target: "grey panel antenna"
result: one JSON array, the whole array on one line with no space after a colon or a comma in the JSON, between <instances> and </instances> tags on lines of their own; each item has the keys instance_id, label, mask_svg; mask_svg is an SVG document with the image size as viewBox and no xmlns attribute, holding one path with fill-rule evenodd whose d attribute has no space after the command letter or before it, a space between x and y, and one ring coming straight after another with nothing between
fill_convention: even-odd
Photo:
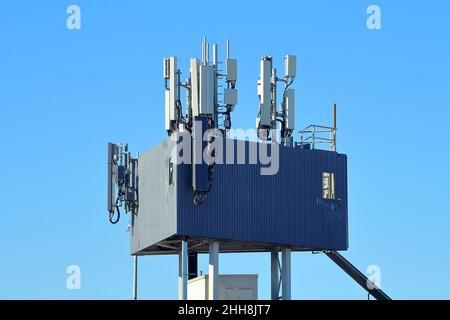
<instances>
[{"instance_id":1,"label":"grey panel antenna","mask_svg":"<svg viewBox=\"0 0 450 320\"><path fill-rule=\"evenodd\" d=\"M118 176L118 151L119 149L117 145L112 143L108 143L108 169L107 176L108 174L107 191L107 206L109 214L113 214L115 209L115 196L114 198L115 190L115 185L117 181Z\"/></svg>"}]
</instances>

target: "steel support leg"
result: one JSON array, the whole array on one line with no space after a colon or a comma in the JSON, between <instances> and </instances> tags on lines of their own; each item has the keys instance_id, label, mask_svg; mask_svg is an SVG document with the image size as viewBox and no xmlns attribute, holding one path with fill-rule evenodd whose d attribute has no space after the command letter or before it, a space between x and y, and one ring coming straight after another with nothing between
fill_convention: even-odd
<instances>
[{"instance_id":1,"label":"steel support leg","mask_svg":"<svg viewBox=\"0 0 450 320\"><path fill-rule=\"evenodd\" d=\"M179 265L178 288L178 299L181 300L187 300L187 296L188 274L188 245L187 241L182 241L180 253L179 251Z\"/></svg>"},{"instance_id":2,"label":"steel support leg","mask_svg":"<svg viewBox=\"0 0 450 320\"><path fill-rule=\"evenodd\" d=\"M389 296L379 288L372 282L354 266L352 264L336 251L332 251L330 252L326 252L326 255L334 262L354 280L365 290L374 297L378 300L392 300Z\"/></svg>"},{"instance_id":3,"label":"steel support leg","mask_svg":"<svg viewBox=\"0 0 450 320\"><path fill-rule=\"evenodd\" d=\"M212 242L209 246L209 259L208 282L208 300L218 300L219 296L219 288L218 284L219 280L219 258L218 260L219 252L219 242Z\"/></svg>"},{"instance_id":4,"label":"steel support leg","mask_svg":"<svg viewBox=\"0 0 450 320\"><path fill-rule=\"evenodd\" d=\"M274 300L278 300L279 298L279 268L278 253L278 249L273 249L271 252L271 299Z\"/></svg>"},{"instance_id":5,"label":"steel support leg","mask_svg":"<svg viewBox=\"0 0 450 320\"><path fill-rule=\"evenodd\" d=\"M282 274L281 272L282 278L282 299L285 300L291 300L291 249L283 249L282 252Z\"/></svg>"},{"instance_id":6,"label":"steel support leg","mask_svg":"<svg viewBox=\"0 0 450 320\"><path fill-rule=\"evenodd\" d=\"M133 300L137 300L137 290L138 286L137 282L138 272L138 256L134 255L136 256L133 256Z\"/></svg>"}]
</instances>

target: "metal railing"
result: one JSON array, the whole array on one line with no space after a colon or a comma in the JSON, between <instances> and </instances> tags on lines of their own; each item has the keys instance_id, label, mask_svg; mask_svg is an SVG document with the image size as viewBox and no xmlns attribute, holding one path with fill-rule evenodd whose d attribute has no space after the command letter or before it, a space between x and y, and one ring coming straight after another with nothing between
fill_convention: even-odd
<instances>
[{"instance_id":1,"label":"metal railing","mask_svg":"<svg viewBox=\"0 0 450 320\"><path fill-rule=\"evenodd\" d=\"M336 133L337 129L336 128L317 125L311 125L306 128L300 131L300 142L297 144L301 146L310 145L312 149L316 149L316 145L324 144L328 144L331 151L336 151Z\"/></svg>"}]
</instances>

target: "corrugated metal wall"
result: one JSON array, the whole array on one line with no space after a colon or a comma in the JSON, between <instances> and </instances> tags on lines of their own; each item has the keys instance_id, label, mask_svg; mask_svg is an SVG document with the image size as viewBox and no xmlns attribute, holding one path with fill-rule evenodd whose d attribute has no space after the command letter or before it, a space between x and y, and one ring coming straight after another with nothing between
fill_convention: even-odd
<instances>
[{"instance_id":1,"label":"corrugated metal wall","mask_svg":"<svg viewBox=\"0 0 450 320\"><path fill-rule=\"evenodd\" d=\"M181 164L177 169L177 233L185 236L243 241L300 247L315 250L346 250L348 246L347 179L347 159L345 155L321 150L303 150L299 148L280 147L280 160L278 174L271 176L260 176L261 164L229 165L215 165L213 185L206 201L200 206L193 205L192 178L192 165ZM332 172L335 176L335 186L336 200L322 199L322 172ZM249 145L254 142L244 142L248 151Z\"/></svg>"}]
</instances>

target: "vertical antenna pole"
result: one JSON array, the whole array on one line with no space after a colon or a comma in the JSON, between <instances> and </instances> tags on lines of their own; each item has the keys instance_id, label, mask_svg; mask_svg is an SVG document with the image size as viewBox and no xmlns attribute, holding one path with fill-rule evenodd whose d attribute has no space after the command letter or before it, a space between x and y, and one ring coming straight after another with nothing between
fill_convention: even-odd
<instances>
[{"instance_id":1,"label":"vertical antenna pole","mask_svg":"<svg viewBox=\"0 0 450 320\"><path fill-rule=\"evenodd\" d=\"M227 38L226 49L226 59L229 59L230 57L230 43L229 38Z\"/></svg>"},{"instance_id":2,"label":"vertical antenna pole","mask_svg":"<svg viewBox=\"0 0 450 320\"><path fill-rule=\"evenodd\" d=\"M219 45L215 44L213 46L213 63L217 68L218 62L218 46Z\"/></svg>"},{"instance_id":3,"label":"vertical antenna pole","mask_svg":"<svg viewBox=\"0 0 450 320\"><path fill-rule=\"evenodd\" d=\"M337 106L335 101L333 104L333 144L334 144L333 148L334 150L332 151L336 151L337 149L336 144L336 140L337 122Z\"/></svg>"},{"instance_id":4,"label":"vertical antenna pole","mask_svg":"<svg viewBox=\"0 0 450 320\"><path fill-rule=\"evenodd\" d=\"M278 143L277 140L277 123L276 118L277 120L277 72L276 68L272 68L272 143Z\"/></svg>"},{"instance_id":5,"label":"vertical antenna pole","mask_svg":"<svg viewBox=\"0 0 450 320\"><path fill-rule=\"evenodd\" d=\"M218 54L218 45L214 43L213 48L213 63L215 71L214 74L214 116L215 126L217 129L218 125L218 75L219 71Z\"/></svg>"},{"instance_id":6,"label":"vertical antenna pole","mask_svg":"<svg viewBox=\"0 0 450 320\"><path fill-rule=\"evenodd\" d=\"M136 256L133 256L133 261L134 265L133 272L133 300L137 300L137 290L138 286L137 282L138 270L138 256L134 255Z\"/></svg>"},{"instance_id":7,"label":"vertical antenna pole","mask_svg":"<svg viewBox=\"0 0 450 320\"><path fill-rule=\"evenodd\" d=\"M336 126L336 102L334 102L333 105L333 127L334 129L338 128Z\"/></svg>"},{"instance_id":8,"label":"vertical antenna pole","mask_svg":"<svg viewBox=\"0 0 450 320\"><path fill-rule=\"evenodd\" d=\"M202 43L202 64L205 64L206 60L206 37L204 37Z\"/></svg>"}]
</instances>

